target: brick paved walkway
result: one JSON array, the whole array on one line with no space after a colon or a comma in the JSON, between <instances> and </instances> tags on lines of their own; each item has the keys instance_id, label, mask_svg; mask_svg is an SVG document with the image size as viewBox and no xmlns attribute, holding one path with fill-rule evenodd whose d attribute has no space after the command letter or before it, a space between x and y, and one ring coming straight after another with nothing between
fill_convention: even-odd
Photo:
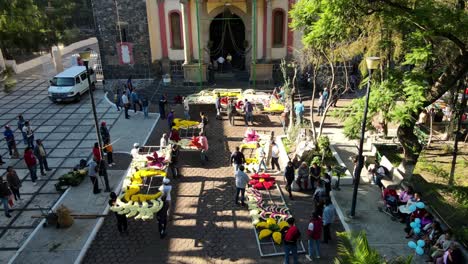
<instances>
[{"instance_id":1,"label":"brick paved walkway","mask_svg":"<svg viewBox=\"0 0 468 264\"><path fill-rule=\"evenodd\" d=\"M83 263L233 263L281 263L282 257L260 258L249 214L247 210L234 204L235 187L232 168L228 164L230 153L242 140L245 129L239 118L238 126L231 127L226 120L221 122L215 119L214 106L201 106L191 108L191 116L196 117L199 111L209 111L209 121L208 136L210 149L208 154L210 161L208 166L202 168L198 152L181 152L180 159L182 178L173 181L172 219L168 228L168 236L163 241L159 238L156 220L144 222L129 219L129 235L118 235L114 215L108 216L88 251ZM292 210L305 239L305 230L308 219L313 211L311 193L298 193L294 201L287 200L288 205ZM261 123L255 128L272 130L276 133L281 132L278 116L261 116L256 119ZM322 258L320 263L331 263L337 246L333 243L328 245L322 245ZM160 136L167 126L163 119L150 137L149 144L158 145ZM299 260L307 261L303 254ZM175 112L181 114L181 108Z\"/></svg>"}]
</instances>

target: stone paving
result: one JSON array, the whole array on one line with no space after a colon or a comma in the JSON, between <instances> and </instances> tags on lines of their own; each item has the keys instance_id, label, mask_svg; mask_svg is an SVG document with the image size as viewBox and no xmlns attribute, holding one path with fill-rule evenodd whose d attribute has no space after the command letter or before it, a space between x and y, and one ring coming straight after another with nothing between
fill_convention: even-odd
<instances>
[{"instance_id":1,"label":"stone paving","mask_svg":"<svg viewBox=\"0 0 468 264\"><path fill-rule=\"evenodd\" d=\"M191 116L196 117L199 111L208 112L210 123L207 131L210 148L208 155L211 161L204 168L201 164L198 152L181 152L179 166L183 177L172 180L173 189L172 194L172 218L168 227L168 236L162 240L158 237L157 220L141 221L129 219L129 235L118 235L115 217L109 214L84 258L83 263L230 263L280 263L283 257L260 258L249 214L246 209L234 204L235 188L232 167L228 165L230 153L242 140L245 129L238 116L237 126L231 127L226 120L222 121L215 120L215 112L213 106L194 106L191 110ZM286 198L287 205L292 209L293 214L299 221L298 225L303 235L302 239L306 240L305 229L313 209L311 193L296 193L296 197L293 201ZM278 116L257 116L255 129L271 130L278 134L281 130ZM318 263L331 263L336 251L335 238L329 245L322 244L322 258ZM154 131L149 140L149 145L158 145L161 134L168 128L163 119ZM177 106L176 113L181 117L181 107ZM336 231L342 230L341 224L336 224ZM301 254L300 261L308 261ZM279 183L283 184L282 177L278 177Z\"/></svg>"},{"instance_id":2,"label":"stone paving","mask_svg":"<svg viewBox=\"0 0 468 264\"><path fill-rule=\"evenodd\" d=\"M15 137L20 156L22 156L25 146L22 141L22 135L17 129L17 117L21 112L27 120L31 120L31 124L35 132L35 139L42 139L48 153L48 165L53 170L40 180L38 185L33 186L23 159L8 159L8 150L3 135L0 144L0 152L6 164L2 165L0 175L4 175L6 166L13 166L17 172L22 182L21 194L23 199L15 204L11 219L0 215L0 263L4 263L18 249L33 230L40 220L36 219L31 219L31 215L41 214L37 206L46 207L51 207L59 198L61 194L56 191L54 185L59 177L70 170L82 159L87 159L90 155L92 147L96 141L96 137L90 103L88 95L83 96L80 103L64 104L53 104L47 97L48 82L44 80L26 79L19 79L15 89L8 93L0 90L0 124L2 133L4 125L9 124L15 131ZM112 107L104 101L104 92L97 88L95 95L98 117L107 122L110 129L118 117Z\"/></svg>"}]
</instances>

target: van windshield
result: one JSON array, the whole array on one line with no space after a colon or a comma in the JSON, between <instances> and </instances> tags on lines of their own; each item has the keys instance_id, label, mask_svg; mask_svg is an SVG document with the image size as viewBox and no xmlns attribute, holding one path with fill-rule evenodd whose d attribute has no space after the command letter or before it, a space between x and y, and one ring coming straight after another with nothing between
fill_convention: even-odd
<instances>
[{"instance_id":1,"label":"van windshield","mask_svg":"<svg viewBox=\"0 0 468 264\"><path fill-rule=\"evenodd\" d=\"M55 86L74 86L75 82L74 78L64 78L60 77L58 78L56 77L52 79L52 84Z\"/></svg>"}]
</instances>

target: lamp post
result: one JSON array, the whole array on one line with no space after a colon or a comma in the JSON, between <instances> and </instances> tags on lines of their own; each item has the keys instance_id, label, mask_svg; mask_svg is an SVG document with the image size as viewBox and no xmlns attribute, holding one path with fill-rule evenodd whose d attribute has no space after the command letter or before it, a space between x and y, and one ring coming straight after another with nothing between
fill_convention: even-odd
<instances>
[{"instance_id":1,"label":"lamp post","mask_svg":"<svg viewBox=\"0 0 468 264\"><path fill-rule=\"evenodd\" d=\"M364 164L363 149L367 119L368 107L369 98L370 94L370 84L373 70L378 69L380 58L378 57L367 57L366 60L367 68L369 72L369 76L368 79L366 96L365 105L362 123L361 130L361 135L359 144L358 157L358 164L354 172L354 185L350 215L351 217L355 216L356 205L357 199L357 195L360 179L360 175Z\"/></svg>"},{"instance_id":2,"label":"lamp post","mask_svg":"<svg viewBox=\"0 0 468 264\"><path fill-rule=\"evenodd\" d=\"M99 128L94 97L92 89L92 86L90 78L89 69L89 62L91 54L91 51L92 50L88 49L84 51L79 53L80 57L83 61L86 68L87 77L89 88L89 92L92 109L96 133L101 159L98 165L99 167L99 171L102 172L104 178L105 186L105 190L106 192L110 192L110 190L107 172L105 166L103 151L103 146ZM103 166L105 167L100 167Z\"/></svg>"}]
</instances>

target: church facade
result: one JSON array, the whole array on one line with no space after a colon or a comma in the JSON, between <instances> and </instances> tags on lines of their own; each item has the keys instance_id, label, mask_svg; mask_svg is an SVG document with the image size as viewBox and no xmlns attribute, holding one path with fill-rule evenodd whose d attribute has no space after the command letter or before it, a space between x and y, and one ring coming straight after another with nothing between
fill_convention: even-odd
<instances>
[{"instance_id":1,"label":"church facade","mask_svg":"<svg viewBox=\"0 0 468 264\"><path fill-rule=\"evenodd\" d=\"M250 73L250 79L267 80L272 78L273 65L283 58L293 57L294 49L301 48L301 32L291 30L288 26L290 19L288 12L296 0L92 0L97 35L104 74L105 78L128 78L129 74L136 78L153 78L159 74L179 72L184 74L184 79L189 82L206 81L206 74L208 63L217 61L221 57L228 59L230 68L239 71L246 71Z\"/></svg>"}]
</instances>

